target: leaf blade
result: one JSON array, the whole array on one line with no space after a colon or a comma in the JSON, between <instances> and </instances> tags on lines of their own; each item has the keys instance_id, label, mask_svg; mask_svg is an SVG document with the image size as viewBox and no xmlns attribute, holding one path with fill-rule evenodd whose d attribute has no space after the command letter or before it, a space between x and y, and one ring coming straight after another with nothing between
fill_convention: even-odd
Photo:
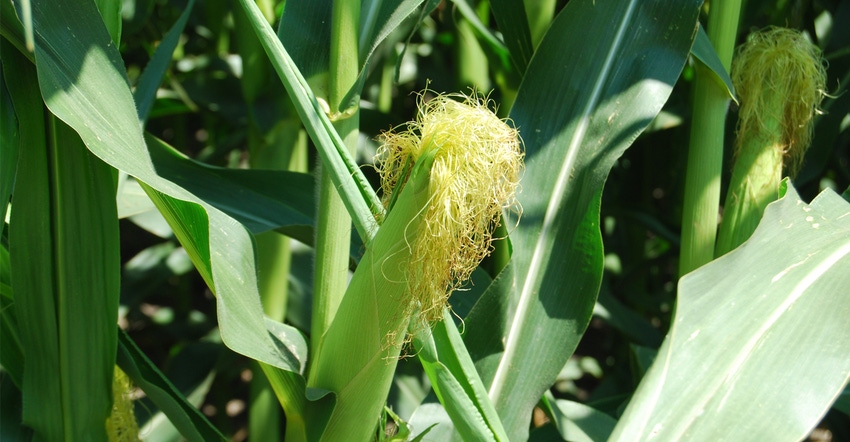
<instances>
[{"instance_id":1,"label":"leaf blade","mask_svg":"<svg viewBox=\"0 0 850 442\"><path fill-rule=\"evenodd\" d=\"M655 116L668 97L689 52L696 25L698 2L679 2L675 7L659 2L622 2L598 4L588 1L571 1L555 20L531 61L510 115L522 133L527 151L523 190L519 197L525 212L512 236L518 299L506 306L508 328L505 332L504 351L494 373L490 393L511 439L525 439L531 412L544 390L550 386L577 344L590 318L601 279L602 265L601 237L598 226L602 186L613 163ZM569 63L562 59L566 52L573 57ZM588 45L587 35L599 35ZM609 28L615 23L613 32L598 32ZM524 375L534 371L537 376Z\"/></svg>"},{"instance_id":2,"label":"leaf blade","mask_svg":"<svg viewBox=\"0 0 850 442\"><path fill-rule=\"evenodd\" d=\"M844 339L850 332L846 319L850 297L844 289L850 281L850 206L831 191L826 191L807 206L790 186L785 197L769 205L756 232L742 246L681 279L677 312L670 333L616 428L611 440L632 440L642 434L668 438L688 432L698 440L716 440L754 434L773 440L802 439L819 422L850 378L850 342Z\"/></svg>"}]
</instances>

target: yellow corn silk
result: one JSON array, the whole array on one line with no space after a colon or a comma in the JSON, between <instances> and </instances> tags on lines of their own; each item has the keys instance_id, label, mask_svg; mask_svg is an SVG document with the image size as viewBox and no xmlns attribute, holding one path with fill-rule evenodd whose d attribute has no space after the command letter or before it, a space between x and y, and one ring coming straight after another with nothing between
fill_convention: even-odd
<instances>
[{"instance_id":1,"label":"yellow corn silk","mask_svg":"<svg viewBox=\"0 0 850 442\"><path fill-rule=\"evenodd\" d=\"M725 254L745 241L756 228L767 205L778 198L783 172L792 176L796 174L812 138L813 119L824 96L826 74L820 51L801 32L790 29L772 27L750 35L747 42L739 47L733 60L731 78L740 102L734 165L725 204L723 217L716 245L716 257Z\"/></svg>"},{"instance_id":2,"label":"yellow corn silk","mask_svg":"<svg viewBox=\"0 0 850 442\"><path fill-rule=\"evenodd\" d=\"M425 208L423 232L410 242L411 258L406 269L409 292L413 298L411 308L419 312L420 318L428 322L440 319L451 292L465 282L483 258L491 251L492 235L504 209L521 212L515 197L523 159L518 131L490 111L487 99L459 94L439 95L425 103L426 90L419 97L419 112L415 121L383 134L384 143L377 153L376 166L381 178L384 201L390 210L412 167L427 153L433 153L433 163L430 170L429 199Z\"/></svg>"},{"instance_id":3,"label":"yellow corn silk","mask_svg":"<svg viewBox=\"0 0 850 442\"><path fill-rule=\"evenodd\" d=\"M774 140L774 145L786 158L786 167L791 175L795 174L810 143L813 129L813 119L824 96L826 77L825 67L819 49L800 32L792 29L771 27L750 35L746 43L739 47L732 64L732 80L740 101L736 156L741 155L741 151L751 139L764 138Z\"/></svg>"}]
</instances>

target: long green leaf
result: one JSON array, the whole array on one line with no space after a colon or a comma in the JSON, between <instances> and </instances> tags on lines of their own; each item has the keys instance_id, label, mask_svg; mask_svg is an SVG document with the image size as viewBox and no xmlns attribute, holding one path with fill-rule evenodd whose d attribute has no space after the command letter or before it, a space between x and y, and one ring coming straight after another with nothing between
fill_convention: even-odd
<instances>
[{"instance_id":1,"label":"long green leaf","mask_svg":"<svg viewBox=\"0 0 850 442\"><path fill-rule=\"evenodd\" d=\"M808 205L789 186L784 197L768 206L761 223L750 239L737 249L680 279L677 311L673 325L655 361L632 398L611 440L640 440L652 437L662 440L739 440L756 438L762 440L801 440L814 428L850 379L850 291L850 205L829 189Z\"/></svg>"},{"instance_id":2,"label":"long green leaf","mask_svg":"<svg viewBox=\"0 0 850 442\"><path fill-rule=\"evenodd\" d=\"M155 168L159 175L180 186L238 221L255 234L286 227L308 229L314 224L313 218L315 209L313 185L314 179L309 174L284 171L229 169L206 165L187 158L162 141L147 134L145 138ZM295 233L295 237L308 243L312 241L308 236Z\"/></svg>"},{"instance_id":3,"label":"long green leaf","mask_svg":"<svg viewBox=\"0 0 850 442\"><path fill-rule=\"evenodd\" d=\"M644 1L600 2L577 0L570 2L556 18L531 61L511 113L527 147L526 171L519 199L525 211L511 238L514 246L512 276L499 276L510 283L501 286L514 292L497 294L505 301L496 301L486 295L478 302L502 304L502 314L476 314L485 322L498 328L474 332L489 337L492 353L479 356L498 365L481 373L486 382L491 379L490 394L512 441L526 439L532 409L574 350L589 321L601 281L603 260L599 224L599 208L603 185L613 163L652 120L667 99L688 55L696 30L699 1L679 2ZM466 321L470 330L479 325Z\"/></svg>"},{"instance_id":4,"label":"long green leaf","mask_svg":"<svg viewBox=\"0 0 850 442\"><path fill-rule=\"evenodd\" d=\"M68 127L53 117L46 117L30 63L24 62L13 70L5 71L17 116L23 128L21 143L27 148L21 150L14 190L15 207L10 220L10 248L13 288L18 294L14 302L24 356L23 387L23 419L39 438L50 440L104 440L106 435L104 423L111 410L112 377L117 341L113 331L117 315L120 275L118 230L112 173L108 166L88 152L79 137Z\"/></svg>"},{"instance_id":5,"label":"long green leaf","mask_svg":"<svg viewBox=\"0 0 850 442\"><path fill-rule=\"evenodd\" d=\"M273 230L285 234L307 244L312 244L315 208L314 193L314 179L310 174L284 171L231 169L206 165L188 158L161 140L146 133L145 138L154 167L160 176L179 185L241 223L254 235ZM121 186L119 197L119 217L123 218L140 214L156 208L136 183ZM351 245L353 259L359 259L362 243L354 240Z\"/></svg>"}]
</instances>

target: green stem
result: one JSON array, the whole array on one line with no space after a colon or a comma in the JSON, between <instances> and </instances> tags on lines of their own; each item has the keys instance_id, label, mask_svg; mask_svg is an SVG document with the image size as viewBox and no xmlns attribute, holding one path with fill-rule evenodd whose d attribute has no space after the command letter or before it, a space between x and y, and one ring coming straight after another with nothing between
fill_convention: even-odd
<instances>
[{"instance_id":1,"label":"green stem","mask_svg":"<svg viewBox=\"0 0 850 442\"><path fill-rule=\"evenodd\" d=\"M717 227L717 216L720 198L720 183L723 160L723 146L725 127L725 119L728 103L725 91L717 84L708 68L698 63L696 67L693 120L686 175L679 274L683 275L713 260ZM740 0L717 0L712 2L707 31L710 40L714 46L719 58L726 70L730 69L737 31L740 11Z\"/></svg>"},{"instance_id":2,"label":"green stem","mask_svg":"<svg viewBox=\"0 0 850 442\"><path fill-rule=\"evenodd\" d=\"M314 292L311 331L311 347L310 374L307 384L312 386L315 381L314 373L321 362L319 351L323 337L332 321L341 302L347 286L351 228L351 219L329 174L322 171L319 175L319 203L316 236L316 264L314 276ZM359 63L357 30L359 25L360 3L344 0L334 0L333 9L328 100L333 124L351 154L355 153L359 132L359 113L356 108L346 117L342 116L346 109L341 100L357 80Z\"/></svg>"}]
</instances>

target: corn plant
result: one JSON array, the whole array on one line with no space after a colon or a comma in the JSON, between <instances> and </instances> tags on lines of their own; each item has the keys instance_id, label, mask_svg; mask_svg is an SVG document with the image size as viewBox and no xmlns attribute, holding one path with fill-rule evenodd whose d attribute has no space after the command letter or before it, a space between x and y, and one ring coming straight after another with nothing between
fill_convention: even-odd
<instances>
[{"instance_id":1,"label":"corn plant","mask_svg":"<svg viewBox=\"0 0 850 442\"><path fill-rule=\"evenodd\" d=\"M5 214L0 252L0 349L3 440L225 440L549 440L739 439L800 440L819 426L847 432L850 328L850 204L829 187L847 186L847 114L848 40L822 23L839 21L847 8L823 8L815 30L830 70L815 56L807 66L828 76L803 107L815 125L811 152L796 179L770 176L773 204L761 204L746 224L723 220L734 242L715 245L724 153L729 102L748 110L743 87L729 77L733 49L750 31L737 23L759 15L735 2L451 0L345 1L123 2L76 0L2 1L2 120L0 196ZM646 199L651 191L630 179L628 163L650 157L645 178L683 170L674 222L629 209L629 198ZM589 398L565 373L578 367L598 331L597 321L618 332L620 346L607 356L604 379ZM690 136L686 167L646 153L659 139L682 146L682 133ZM166 324L182 340L169 349L142 336L151 322ZM205 290L214 301L213 319L191 309L188 294ZM121 255L138 233L158 239L131 259ZM177 292L176 310L152 309L149 300ZM663 301L639 292L663 279ZM241 402L246 423L222 417ZM783 23L789 10L775 5L772 20ZM227 391L236 380L249 386L236 395ZM736 168L734 183L756 180Z\"/></svg>"}]
</instances>

